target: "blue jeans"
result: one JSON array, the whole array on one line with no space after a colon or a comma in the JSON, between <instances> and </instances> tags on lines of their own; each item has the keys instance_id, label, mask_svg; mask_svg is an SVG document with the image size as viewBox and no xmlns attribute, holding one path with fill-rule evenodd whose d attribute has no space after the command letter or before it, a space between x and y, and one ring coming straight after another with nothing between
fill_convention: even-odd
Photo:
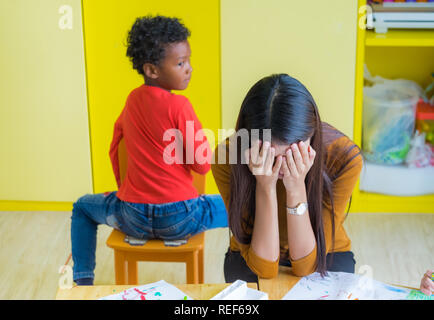
<instances>
[{"instance_id":1,"label":"blue jeans","mask_svg":"<svg viewBox=\"0 0 434 320\"><path fill-rule=\"evenodd\" d=\"M99 224L108 225L130 236L141 239L159 239L168 240L185 239L209 229L224 227L228 227L227 213L224 203L220 195L201 195L197 198L183 201L163 204L147 204L126 202L118 199L116 195L117 191L108 193L94 194L87 194L77 200L73 205L71 221L71 236L73 265L73 279L94 278L96 242L97 228Z\"/></svg>"}]
</instances>

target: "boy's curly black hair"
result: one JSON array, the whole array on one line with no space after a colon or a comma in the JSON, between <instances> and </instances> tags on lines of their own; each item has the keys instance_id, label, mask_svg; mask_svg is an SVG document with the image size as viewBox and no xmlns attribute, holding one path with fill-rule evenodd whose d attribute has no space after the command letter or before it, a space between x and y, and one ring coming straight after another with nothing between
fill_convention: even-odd
<instances>
[{"instance_id":1,"label":"boy's curly black hair","mask_svg":"<svg viewBox=\"0 0 434 320\"><path fill-rule=\"evenodd\" d=\"M182 24L178 18L172 18L161 16L146 16L137 18L128 34L127 43L127 50L126 54L133 64L133 68L137 70L139 74L144 75L143 66L146 63L151 63L157 65L164 59L165 48L167 44L174 43L187 40L190 35L190 31Z\"/></svg>"}]
</instances>

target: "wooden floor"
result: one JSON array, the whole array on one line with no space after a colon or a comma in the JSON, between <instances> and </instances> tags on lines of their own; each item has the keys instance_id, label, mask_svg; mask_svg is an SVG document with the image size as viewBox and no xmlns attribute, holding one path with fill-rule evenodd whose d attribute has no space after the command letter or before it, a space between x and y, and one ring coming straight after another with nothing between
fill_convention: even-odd
<instances>
[{"instance_id":1,"label":"wooden floor","mask_svg":"<svg viewBox=\"0 0 434 320\"><path fill-rule=\"evenodd\" d=\"M0 289L0 299L53 299L57 291L59 279L59 267L64 264L71 250L70 235L70 212L0 212ZM427 269L434 268L434 214L370 214L358 213L349 215L345 223L347 232L351 238L356 259L356 273L363 264L371 267L374 279L385 282L413 287L419 287L420 278ZM223 268L224 255L229 244L228 228L206 231L205 258L205 283L224 283ZM143 284L163 279L170 283L185 283L185 265L181 263L166 263L144 262L139 264L139 283ZM105 246L105 241L112 229L106 226L99 226L96 257L95 285L114 285L113 251Z\"/></svg>"}]
</instances>

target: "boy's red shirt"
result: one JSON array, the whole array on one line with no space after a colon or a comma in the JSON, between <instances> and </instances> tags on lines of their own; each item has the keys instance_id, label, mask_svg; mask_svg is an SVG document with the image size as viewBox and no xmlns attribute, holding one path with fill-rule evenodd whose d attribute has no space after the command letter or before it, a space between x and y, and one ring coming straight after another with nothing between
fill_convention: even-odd
<instances>
[{"instance_id":1,"label":"boy's red shirt","mask_svg":"<svg viewBox=\"0 0 434 320\"><path fill-rule=\"evenodd\" d=\"M202 127L189 100L184 96L174 94L160 88L146 85L142 85L131 92L128 97L124 108L115 124L113 138L109 152L115 177L119 188L117 195L118 199L129 202L158 204L182 201L198 197L198 193L194 187L190 170L203 174L209 172L212 153L205 135L197 134ZM126 175L121 185L118 155L118 145L123 138L127 153L127 166ZM175 138L173 134L177 130L182 136L182 146L177 147L179 152L182 148L182 159L178 156L178 161L169 165L164 159L164 153L169 161L175 159ZM204 157L195 157L196 154Z\"/></svg>"}]
</instances>

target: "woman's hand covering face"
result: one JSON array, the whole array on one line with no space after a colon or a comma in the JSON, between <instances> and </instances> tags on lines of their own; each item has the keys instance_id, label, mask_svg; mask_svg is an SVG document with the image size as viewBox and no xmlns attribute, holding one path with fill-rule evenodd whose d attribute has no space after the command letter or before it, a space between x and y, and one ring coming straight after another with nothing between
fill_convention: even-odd
<instances>
[{"instance_id":1,"label":"woman's hand covering face","mask_svg":"<svg viewBox=\"0 0 434 320\"><path fill-rule=\"evenodd\" d=\"M261 140L258 140L252 143L252 148L245 150L244 155L249 168L252 173L255 177L258 184L264 187L275 187L279 175L279 171L281 167L283 157L280 155L275 158L275 148L271 146L270 142L266 141L263 144Z\"/></svg>"},{"instance_id":2,"label":"woman's hand covering face","mask_svg":"<svg viewBox=\"0 0 434 320\"><path fill-rule=\"evenodd\" d=\"M297 187L304 186L304 182L307 174L313 165L316 153L311 146L306 144L306 143L302 141L297 144L295 143L290 146L286 151L285 158L282 164L283 178L283 182L287 190Z\"/></svg>"}]
</instances>

